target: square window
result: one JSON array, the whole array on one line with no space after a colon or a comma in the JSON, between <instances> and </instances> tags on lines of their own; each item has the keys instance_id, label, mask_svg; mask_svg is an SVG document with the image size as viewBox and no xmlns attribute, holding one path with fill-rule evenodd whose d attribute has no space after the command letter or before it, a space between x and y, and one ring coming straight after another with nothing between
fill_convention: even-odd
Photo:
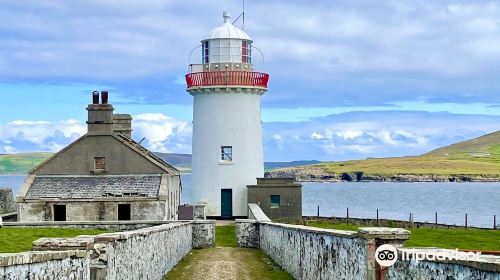
<instances>
[{"instance_id":1,"label":"square window","mask_svg":"<svg viewBox=\"0 0 500 280\"><path fill-rule=\"evenodd\" d=\"M221 146L221 160L224 161L232 161L233 156L232 153L232 146Z\"/></svg>"},{"instance_id":2,"label":"square window","mask_svg":"<svg viewBox=\"0 0 500 280\"><path fill-rule=\"evenodd\" d=\"M280 195L270 195L270 208L279 208L280 206Z\"/></svg>"},{"instance_id":3,"label":"square window","mask_svg":"<svg viewBox=\"0 0 500 280\"><path fill-rule=\"evenodd\" d=\"M104 173L106 170L106 158L104 157L95 157L94 160L94 171L97 173Z\"/></svg>"}]
</instances>

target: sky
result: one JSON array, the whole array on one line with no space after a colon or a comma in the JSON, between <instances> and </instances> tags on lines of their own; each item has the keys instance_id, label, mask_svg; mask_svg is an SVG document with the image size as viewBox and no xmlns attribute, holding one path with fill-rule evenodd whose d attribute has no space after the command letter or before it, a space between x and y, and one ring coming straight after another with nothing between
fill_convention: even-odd
<instances>
[{"instance_id":1,"label":"sky","mask_svg":"<svg viewBox=\"0 0 500 280\"><path fill-rule=\"evenodd\" d=\"M438 147L500 130L500 3L496 1L426 1L414 0L346 1L246 0L245 29L263 55L254 52L255 69L270 74L269 90L262 98L265 160L282 161L313 159L328 161L422 154ZM134 139L146 138L144 145L155 152L191 153L192 115L192 97L185 90L184 76L190 63L199 63L201 58L198 49L188 56L210 30L222 24L222 12L228 10L236 18L242 11L241 1L229 0L179 1L169 0L136 1L132 0L42 1L3 0L0 9L0 153L13 153L58 150L86 133L86 106L91 100L90 93L94 90L108 90L116 112L133 114ZM241 20L234 24L241 27Z\"/></svg>"}]
</instances>

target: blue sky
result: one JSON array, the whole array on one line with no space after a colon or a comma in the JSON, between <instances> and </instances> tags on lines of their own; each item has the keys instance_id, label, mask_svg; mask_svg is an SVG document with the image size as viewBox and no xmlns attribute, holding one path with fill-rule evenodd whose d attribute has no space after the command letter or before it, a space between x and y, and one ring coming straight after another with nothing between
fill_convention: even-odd
<instances>
[{"instance_id":1,"label":"blue sky","mask_svg":"<svg viewBox=\"0 0 500 280\"><path fill-rule=\"evenodd\" d=\"M257 69L271 74L269 91L263 97L265 159L269 161L307 159L338 160L419 154L438 147L500 129L500 4L495 1L303 1L286 0L267 1L247 0L245 29L265 56L253 58ZM154 151L190 153L191 147L192 97L185 92L184 75L187 70L189 53L210 30L222 23L222 11L227 10L238 16L242 2L225 0L183 1L164 0L140 1L125 0L83 1L15 1L5 0L0 11L0 153L57 150L85 133L86 106L91 90L109 90L116 111L134 114L134 138L146 137L145 144ZM200 62L196 51L190 63Z\"/></svg>"}]
</instances>

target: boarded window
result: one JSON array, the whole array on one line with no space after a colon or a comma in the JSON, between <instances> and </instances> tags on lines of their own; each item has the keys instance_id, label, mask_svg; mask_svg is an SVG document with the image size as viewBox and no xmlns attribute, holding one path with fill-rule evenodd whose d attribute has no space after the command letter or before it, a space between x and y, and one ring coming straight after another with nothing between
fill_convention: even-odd
<instances>
[{"instance_id":1,"label":"boarded window","mask_svg":"<svg viewBox=\"0 0 500 280\"><path fill-rule=\"evenodd\" d=\"M131 205L129 204L118 204L118 220L131 220Z\"/></svg>"},{"instance_id":2,"label":"boarded window","mask_svg":"<svg viewBox=\"0 0 500 280\"><path fill-rule=\"evenodd\" d=\"M270 198L270 208L279 208L280 206L280 195L271 195Z\"/></svg>"},{"instance_id":3,"label":"boarded window","mask_svg":"<svg viewBox=\"0 0 500 280\"><path fill-rule=\"evenodd\" d=\"M54 205L53 208L53 220L56 221L66 221L66 205Z\"/></svg>"},{"instance_id":4,"label":"boarded window","mask_svg":"<svg viewBox=\"0 0 500 280\"><path fill-rule=\"evenodd\" d=\"M94 171L97 173L102 173L106 171L106 158L104 157L95 157L94 160Z\"/></svg>"},{"instance_id":5,"label":"boarded window","mask_svg":"<svg viewBox=\"0 0 500 280\"><path fill-rule=\"evenodd\" d=\"M232 146L222 146L221 149L221 160L226 161L232 161L233 156L232 153Z\"/></svg>"}]
</instances>

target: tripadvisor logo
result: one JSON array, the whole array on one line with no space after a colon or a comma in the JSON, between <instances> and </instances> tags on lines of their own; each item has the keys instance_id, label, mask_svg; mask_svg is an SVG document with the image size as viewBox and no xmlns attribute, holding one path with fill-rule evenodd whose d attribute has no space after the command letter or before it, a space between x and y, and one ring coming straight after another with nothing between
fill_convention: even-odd
<instances>
[{"instance_id":1,"label":"tripadvisor logo","mask_svg":"<svg viewBox=\"0 0 500 280\"><path fill-rule=\"evenodd\" d=\"M418 263L420 261L447 261L455 260L478 261L480 260L481 254L480 252L461 252L457 249L453 250L445 249L447 250L401 250L401 261L408 261L412 259ZM375 253L375 258L378 264L383 267L390 267L397 261L398 257L398 253L397 249L393 245L385 244L378 247Z\"/></svg>"},{"instance_id":2,"label":"tripadvisor logo","mask_svg":"<svg viewBox=\"0 0 500 280\"><path fill-rule=\"evenodd\" d=\"M375 254L375 258L378 264L383 267L389 267L393 265L396 261L398 257L398 253L395 247L391 245L387 244L386 244L379 246L376 250Z\"/></svg>"}]
</instances>

